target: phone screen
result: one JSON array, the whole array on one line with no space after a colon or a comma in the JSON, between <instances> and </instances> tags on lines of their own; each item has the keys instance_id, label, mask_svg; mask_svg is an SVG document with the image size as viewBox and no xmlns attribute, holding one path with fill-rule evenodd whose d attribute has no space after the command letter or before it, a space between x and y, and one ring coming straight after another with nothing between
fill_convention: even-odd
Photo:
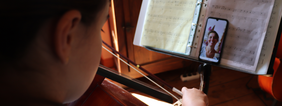
<instances>
[{"instance_id":1,"label":"phone screen","mask_svg":"<svg viewBox=\"0 0 282 106\"><path fill-rule=\"evenodd\" d=\"M202 41L201 46L200 54L199 55L199 59L203 61L206 61L214 63L219 63L221 58L222 53L222 49L224 44L225 37L227 32L228 25L228 21L225 19L215 18L209 17L207 20L205 30Z\"/></svg>"}]
</instances>

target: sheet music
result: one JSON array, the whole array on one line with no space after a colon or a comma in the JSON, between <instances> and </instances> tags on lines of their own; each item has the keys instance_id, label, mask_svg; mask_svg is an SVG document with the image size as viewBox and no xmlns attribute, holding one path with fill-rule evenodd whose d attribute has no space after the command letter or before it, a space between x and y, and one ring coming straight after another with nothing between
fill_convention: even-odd
<instances>
[{"instance_id":1,"label":"sheet music","mask_svg":"<svg viewBox=\"0 0 282 106\"><path fill-rule=\"evenodd\" d=\"M191 28L193 16L195 9L197 0L149 0L148 9L146 13L145 22L144 28L142 33L141 44L144 46L148 46L167 50L176 52L185 53L186 47L188 42L189 34Z\"/></svg>"},{"instance_id":2,"label":"sheet music","mask_svg":"<svg viewBox=\"0 0 282 106\"><path fill-rule=\"evenodd\" d=\"M209 17L215 17L227 19L229 22L229 26L228 33L226 37L222 59L220 64L232 67L242 69L248 71L254 72L257 66L263 43L266 33L270 17L273 7L275 0L210 0L208 6L209 6L208 13L207 11Z\"/></svg>"},{"instance_id":3,"label":"sheet music","mask_svg":"<svg viewBox=\"0 0 282 106\"><path fill-rule=\"evenodd\" d=\"M273 51L273 49L277 35L278 29L280 24L282 11L282 1L280 0L276 0L274 6L270 19L266 35L262 49L261 56L260 54L260 59L258 65L258 74L265 74L268 70L269 65Z\"/></svg>"}]
</instances>

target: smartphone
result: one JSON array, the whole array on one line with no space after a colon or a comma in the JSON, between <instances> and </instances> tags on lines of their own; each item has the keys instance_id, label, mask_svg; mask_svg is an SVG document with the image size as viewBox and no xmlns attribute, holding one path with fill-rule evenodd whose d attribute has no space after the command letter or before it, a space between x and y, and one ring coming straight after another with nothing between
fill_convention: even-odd
<instances>
[{"instance_id":1,"label":"smartphone","mask_svg":"<svg viewBox=\"0 0 282 106\"><path fill-rule=\"evenodd\" d=\"M200 48L201 47L199 56L199 60L201 61L208 62L212 63L219 64L221 59L224 43L227 32L229 22L227 21L229 20L219 18L209 17L206 22L206 24L202 41Z\"/></svg>"}]
</instances>

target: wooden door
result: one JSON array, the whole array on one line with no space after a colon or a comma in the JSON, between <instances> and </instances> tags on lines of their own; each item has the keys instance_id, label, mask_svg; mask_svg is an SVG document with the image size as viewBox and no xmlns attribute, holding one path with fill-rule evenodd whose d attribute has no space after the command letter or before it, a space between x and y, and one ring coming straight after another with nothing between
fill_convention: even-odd
<instances>
[{"instance_id":1,"label":"wooden door","mask_svg":"<svg viewBox=\"0 0 282 106\"><path fill-rule=\"evenodd\" d=\"M137 46L133 45L133 42L135 31L137 24L139 14L142 2L142 0L114 0L114 2L116 18L118 38L119 46L119 50L122 54L127 56L127 57L135 62L147 70L155 74L156 73L182 68L183 67L183 63L185 64L190 63L190 61L177 58L162 54L156 52L150 51L142 47ZM130 76L134 78L141 77L141 75L122 63L121 68L122 73Z\"/></svg>"}]
</instances>

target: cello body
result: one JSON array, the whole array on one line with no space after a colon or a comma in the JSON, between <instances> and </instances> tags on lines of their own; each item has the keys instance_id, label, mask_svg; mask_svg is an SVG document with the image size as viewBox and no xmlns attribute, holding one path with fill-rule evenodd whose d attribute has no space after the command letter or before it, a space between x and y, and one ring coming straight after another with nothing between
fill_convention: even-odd
<instances>
[{"instance_id":1,"label":"cello body","mask_svg":"<svg viewBox=\"0 0 282 106\"><path fill-rule=\"evenodd\" d=\"M275 60L274 67L273 65L274 71L273 76L270 77L261 75L258 76L258 82L261 89L269 94L271 94L276 100L281 101L282 101L282 82L281 84L282 78L282 67L277 67L280 65L280 61L277 57Z\"/></svg>"},{"instance_id":2,"label":"cello body","mask_svg":"<svg viewBox=\"0 0 282 106\"><path fill-rule=\"evenodd\" d=\"M133 96L127 91L111 82L103 77L99 75L96 75L92 83L88 89L83 95L82 97L72 103L68 104L68 106L146 106L146 104L145 104Z\"/></svg>"},{"instance_id":3,"label":"cello body","mask_svg":"<svg viewBox=\"0 0 282 106\"><path fill-rule=\"evenodd\" d=\"M276 55L275 61L273 67L274 71L273 76L270 77L266 76L259 75L258 78L258 82L261 89L270 94L277 100L280 101L282 101L282 68L280 63L280 59L282 59L282 37L280 37L280 41L278 47L278 49Z\"/></svg>"}]
</instances>

